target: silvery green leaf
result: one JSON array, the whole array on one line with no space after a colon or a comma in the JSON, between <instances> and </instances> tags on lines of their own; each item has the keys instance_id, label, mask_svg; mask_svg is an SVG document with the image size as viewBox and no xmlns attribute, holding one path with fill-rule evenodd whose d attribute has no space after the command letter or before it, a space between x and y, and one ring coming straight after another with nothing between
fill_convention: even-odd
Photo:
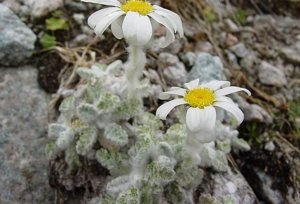
<instances>
[{"instance_id":1,"label":"silvery green leaf","mask_svg":"<svg viewBox=\"0 0 300 204\"><path fill-rule=\"evenodd\" d=\"M127 100L121 103L117 109L115 110L114 114L117 119L129 120L131 118L137 115L142 108L142 105L140 101L136 99L129 99L131 100Z\"/></svg>"},{"instance_id":2,"label":"silvery green leaf","mask_svg":"<svg viewBox=\"0 0 300 204\"><path fill-rule=\"evenodd\" d=\"M132 188L123 193L121 193L118 197L116 201L116 204L140 204L140 192L138 188L132 187Z\"/></svg>"},{"instance_id":3,"label":"silvery green leaf","mask_svg":"<svg viewBox=\"0 0 300 204\"><path fill-rule=\"evenodd\" d=\"M93 80L88 83L86 89L85 88L86 94L86 96L85 96L87 100L86 101L90 103L94 103L94 101L98 100L102 93L102 83L99 79L97 80Z\"/></svg>"},{"instance_id":4,"label":"silvery green leaf","mask_svg":"<svg viewBox=\"0 0 300 204\"><path fill-rule=\"evenodd\" d=\"M149 96L152 92L153 91L149 79L145 78L141 80L137 90L141 96L141 97L145 97Z\"/></svg>"},{"instance_id":5,"label":"silvery green leaf","mask_svg":"<svg viewBox=\"0 0 300 204\"><path fill-rule=\"evenodd\" d=\"M155 185L165 185L169 183L175 179L175 175L176 175L175 171L169 165L167 161L165 163L161 161L155 161L147 165L146 173L145 174L145 178L151 183Z\"/></svg>"},{"instance_id":6,"label":"silvery green leaf","mask_svg":"<svg viewBox=\"0 0 300 204\"><path fill-rule=\"evenodd\" d=\"M217 149L222 151L223 152L228 154L229 152L230 154L231 148L231 141L228 139L226 139L222 141L217 141L216 144Z\"/></svg>"},{"instance_id":7,"label":"silvery green leaf","mask_svg":"<svg viewBox=\"0 0 300 204\"><path fill-rule=\"evenodd\" d=\"M144 138L138 141L129 149L128 154L131 158L132 162L136 165L142 165L146 162L148 161L149 157L149 152L151 148L153 145L153 141L149 138Z\"/></svg>"},{"instance_id":8,"label":"silvery green leaf","mask_svg":"<svg viewBox=\"0 0 300 204\"><path fill-rule=\"evenodd\" d=\"M72 131L70 131L66 130L66 131L60 133L59 136L56 141L56 144L59 148L64 150L64 149L68 148L71 143L72 143L74 139L74 135Z\"/></svg>"},{"instance_id":9,"label":"silvery green leaf","mask_svg":"<svg viewBox=\"0 0 300 204\"><path fill-rule=\"evenodd\" d=\"M73 131L73 132L77 132L88 126L86 123L79 119L74 119L73 121L72 119L70 126Z\"/></svg>"},{"instance_id":10,"label":"silvery green leaf","mask_svg":"<svg viewBox=\"0 0 300 204\"><path fill-rule=\"evenodd\" d=\"M185 202L185 197L184 190L179 186L174 183L172 183L168 185L165 190L166 198L168 202L168 203L177 204L184 204Z\"/></svg>"},{"instance_id":11,"label":"silvery green leaf","mask_svg":"<svg viewBox=\"0 0 300 204\"><path fill-rule=\"evenodd\" d=\"M96 152L96 157L98 162L102 164L101 165L105 167L109 170L113 170L112 169L121 167L125 162L126 156L118 152L111 152L107 150L102 148Z\"/></svg>"},{"instance_id":12,"label":"silvery green leaf","mask_svg":"<svg viewBox=\"0 0 300 204\"><path fill-rule=\"evenodd\" d=\"M49 137L58 137L60 133L68 129L67 128L65 125L62 125L57 123L53 123L49 125L48 128L48 133Z\"/></svg>"},{"instance_id":13,"label":"silvery green leaf","mask_svg":"<svg viewBox=\"0 0 300 204\"><path fill-rule=\"evenodd\" d=\"M215 157L212 161L212 166L216 171L221 172L226 172L228 169L228 163L227 159L226 154L221 151L217 150L216 153Z\"/></svg>"},{"instance_id":14,"label":"silvery green leaf","mask_svg":"<svg viewBox=\"0 0 300 204\"><path fill-rule=\"evenodd\" d=\"M127 190L133 185L131 182L132 180L130 176L126 175L124 176L120 176L110 181L107 185L106 189L109 194L115 194L126 191Z\"/></svg>"},{"instance_id":15,"label":"silvery green leaf","mask_svg":"<svg viewBox=\"0 0 300 204\"><path fill-rule=\"evenodd\" d=\"M235 197L234 197L230 195L227 195L223 196L223 204L234 204L238 203Z\"/></svg>"},{"instance_id":16,"label":"silvery green leaf","mask_svg":"<svg viewBox=\"0 0 300 204\"><path fill-rule=\"evenodd\" d=\"M96 128L91 127L87 127L82 129L79 134L79 138L76 144L76 149L77 153L81 155L85 155L91 150L93 145L95 142L97 138L97 132Z\"/></svg>"},{"instance_id":17,"label":"silvery green leaf","mask_svg":"<svg viewBox=\"0 0 300 204\"><path fill-rule=\"evenodd\" d=\"M222 204L218 199L214 197L209 194L203 194L201 195L200 195L199 199L199 203L208 204Z\"/></svg>"},{"instance_id":18,"label":"silvery green leaf","mask_svg":"<svg viewBox=\"0 0 300 204\"><path fill-rule=\"evenodd\" d=\"M249 151L251 148L249 144L244 140L239 138L233 138L231 141L231 143L233 147L234 148L235 148L241 151Z\"/></svg>"},{"instance_id":19,"label":"silvery green leaf","mask_svg":"<svg viewBox=\"0 0 300 204\"><path fill-rule=\"evenodd\" d=\"M140 187L139 187L141 195L141 203L154 204L158 203L156 202L154 202L154 194L152 186L146 181L147 182L142 181Z\"/></svg>"},{"instance_id":20,"label":"silvery green leaf","mask_svg":"<svg viewBox=\"0 0 300 204\"><path fill-rule=\"evenodd\" d=\"M138 121L137 121L138 123L143 125L144 126L148 127L149 129L156 130L160 129L163 125L162 121L157 117L153 114L148 112L145 112L138 115Z\"/></svg>"},{"instance_id":21,"label":"silvery green leaf","mask_svg":"<svg viewBox=\"0 0 300 204\"><path fill-rule=\"evenodd\" d=\"M92 70L88 68L78 68L77 71L77 73L81 78L89 80L87 79L90 79L94 77L94 74Z\"/></svg>"},{"instance_id":22,"label":"silvery green leaf","mask_svg":"<svg viewBox=\"0 0 300 204\"><path fill-rule=\"evenodd\" d=\"M54 141L49 143L48 143L45 148L45 153L47 157L49 160L53 158L54 158L55 154L56 156L59 151L57 146L55 142Z\"/></svg>"},{"instance_id":23,"label":"silvery green leaf","mask_svg":"<svg viewBox=\"0 0 300 204\"><path fill-rule=\"evenodd\" d=\"M199 169L200 168L196 165L194 163L192 158L187 158L184 160L177 166L176 171L176 180L180 186L185 187L190 186L188 187L195 186L197 186L194 184L200 184L202 180L204 174L203 170Z\"/></svg>"},{"instance_id":24,"label":"silvery green leaf","mask_svg":"<svg viewBox=\"0 0 300 204\"><path fill-rule=\"evenodd\" d=\"M97 108L101 110L101 111L105 113L105 112L109 112L113 111L119 106L121 101L119 97L120 96L115 95L111 93L103 93L100 98L100 99L97 104Z\"/></svg>"},{"instance_id":25,"label":"silvery green leaf","mask_svg":"<svg viewBox=\"0 0 300 204\"><path fill-rule=\"evenodd\" d=\"M114 75L118 74L120 72L122 65L123 65L121 60L117 60L113 62L107 66L106 71L111 74Z\"/></svg>"},{"instance_id":26,"label":"silvery green leaf","mask_svg":"<svg viewBox=\"0 0 300 204\"><path fill-rule=\"evenodd\" d=\"M186 137L186 132L185 127L181 124L174 124L168 129L164 138L166 139L164 140L171 144L183 144L185 142L187 135Z\"/></svg>"},{"instance_id":27,"label":"silvery green leaf","mask_svg":"<svg viewBox=\"0 0 300 204\"><path fill-rule=\"evenodd\" d=\"M174 153L170 145L166 142L160 142L158 145L158 152L159 150L158 154L160 155L164 155L171 158L174 156Z\"/></svg>"},{"instance_id":28,"label":"silvery green leaf","mask_svg":"<svg viewBox=\"0 0 300 204\"><path fill-rule=\"evenodd\" d=\"M74 108L75 103L75 99L74 96L69 96L65 98L62 102L59 107L59 111L63 113L69 112L73 110Z\"/></svg>"},{"instance_id":29,"label":"silvery green leaf","mask_svg":"<svg viewBox=\"0 0 300 204\"><path fill-rule=\"evenodd\" d=\"M80 163L79 157L76 151L75 146L73 143L72 145L68 146L70 147L66 149L65 154L65 160L70 168L73 169L81 166L81 161Z\"/></svg>"},{"instance_id":30,"label":"silvery green leaf","mask_svg":"<svg viewBox=\"0 0 300 204\"><path fill-rule=\"evenodd\" d=\"M119 125L115 123L111 124L105 129L104 134L103 136L107 139L115 144L122 146L126 145L128 142L128 135L126 131Z\"/></svg>"},{"instance_id":31,"label":"silvery green leaf","mask_svg":"<svg viewBox=\"0 0 300 204\"><path fill-rule=\"evenodd\" d=\"M95 120L98 114L97 110L94 105L84 103L82 104L80 104L77 108L77 114L79 118L85 121L91 121Z\"/></svg>"}]
</instances>

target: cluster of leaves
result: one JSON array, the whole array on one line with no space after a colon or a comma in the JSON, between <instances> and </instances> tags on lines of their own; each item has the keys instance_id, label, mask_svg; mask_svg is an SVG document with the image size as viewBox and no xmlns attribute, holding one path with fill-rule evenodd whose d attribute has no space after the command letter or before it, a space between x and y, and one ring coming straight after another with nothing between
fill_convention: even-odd
<instances>
[{"instance_id":1,"label":"cluster of leaves","mask_svg":"<svg viewBox=\"0 0 300 204\"><path fill-rule=\"evenodd\" d=\"M237 138L237 131L231 131L229 127L219 124L217 134L218 138L224 138L216 143L201 144L196 141L190 141L186 133L185 126L180 123L172 125L166 132L162 132L163 126L161 120L152 114L144 111L140 100L132 99L127 99L126 82L122 76L122 64L119 60L107 66L101 65L94 66L90 69L80 68L77 72L85 83L65 98L59 107L60 115L57 122L49 125L49 136L55 139L47 146L46 151L50 158L55 156L60 152L64 152L66 162L70 168L76 168L81 165L80 156L88 158L95 158L104 167L109 170L111 177L106 186L106 190L101 199L101 203L115 203L119 204L128 203L184 203L192 198L190 197L201 182L205 171L200 167L210 167L217 171L227 171L228 167L226 155L233 146L241 150L248 150L249 146L243 141ZM145 94L150 93L149 84L146 80L136 92Z\"/></svg>"}]
</instances>

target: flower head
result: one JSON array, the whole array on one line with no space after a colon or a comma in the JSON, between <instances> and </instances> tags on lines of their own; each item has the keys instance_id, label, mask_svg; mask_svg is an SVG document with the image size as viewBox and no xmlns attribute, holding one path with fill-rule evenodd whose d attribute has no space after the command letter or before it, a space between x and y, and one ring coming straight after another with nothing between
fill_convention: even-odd
<instances>
[{"instance_id":1,"label":"flower head","mask_svg":"<svg viewBox=\"0 0 300 204\"><path fill-rule=\"evenodd\" d=\"M147 44L151 39L154 30L153 25L158 23L162 25L166 28L166 32L165 41L159 46L165 47L175 40L175 33L178 33L180 37L183 37L183 31L181 19L178 15L171 11L156 5L152 5L146 0L127 0L122 3L117 0L81 0L85 2L97 3L103 5L110 6L94 13L89 17L88 22L89 26L93 29L98 36L102 35L105 30L111 25L111 29L114 36L119 39L125 38L127 42L133 45L142 46Z\"/></svg>"},{"instance_id":2,"label":"flower head","mask_svg":"<svg viewBox=\"0 0 300 204\"><path fill-rule=\"evenodd\" d=\"M199 85L199 79L197 79L185 84L187 89L176 87L171 88L171 90L167 92L163 92L160 96L161 99L168 99L170 95L175 95L182 96L182 98L178 98L170 101L160 106L157 110L156 115L162 119L165 120L170 111L175 107L179 105L185 104L189 106L186 115L186 124L189 131L196 132L200 130L211 130L214 128L216 120L216 111L215 107L222 108L231 113L237 120L239 124L243 121L244 117L243 113L233 101L228 97L226 95L237 92L242 91L246 92L249 96L251 93L246 89L234 86L230 86L230 82L226 81L213 81L205 84Z\"/></svg>"}]
</instances>

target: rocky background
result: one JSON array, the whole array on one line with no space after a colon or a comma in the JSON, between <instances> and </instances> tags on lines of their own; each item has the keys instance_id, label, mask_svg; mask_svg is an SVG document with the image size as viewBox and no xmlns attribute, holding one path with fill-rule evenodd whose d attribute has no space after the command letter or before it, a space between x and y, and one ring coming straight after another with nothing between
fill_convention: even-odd
<instances>
[{"instance_id":1,"label":"rocky background","mask_svg":"<svg viewBox=\"0 0 300 204\"><path fill-rule=\"evenodd\" d=\"M300 161L300 22L299 16L300 2L296 0L281 1L277 0L218 0L212 1L190 0L162 0L155 2L178 13L184 20L185 38L177 41L164 50L152 46L147 50L148 58L147 68L144 73L158 88L157 92L161 92L161 87L178 86L197 76L204 79L229 79L234 85L243 86L251 90L253 96L246 100L241 96L236 95L235 99L244 111L246 120L239 129L241 137L250 142L252 150L245 153L233 152L228 158L234 171L221 176L212 172L204 182L206 186L198 192L219 195L226 191L241 197L244 203L299 203ZM100 6L69 0L5 0L0 3L0 172L0 203L20 203L24 204L39 203L86 203L85 199L89 193L83 180L71 178L59 178L69 183L69 190L59 186L60 180L53 175L43 149L47 143L47 123L56 117L52 113L59 99L61 86L71 88L76 86L78 79L74 72L79 66L88 66L96 62L108 63L116 59L126 60L126 42L114 40L108 31L103 38L96 38L86 24L87 17ZM212 65L215 61L201 52L206 52L219 57L225 66ZM152 111L158 106L156 98L149 98L144 102ZM214 203L208 196L203 198L202 203ZM158 30L156 36L159 41L164 31Z\"/></svg>"}]
</instances>

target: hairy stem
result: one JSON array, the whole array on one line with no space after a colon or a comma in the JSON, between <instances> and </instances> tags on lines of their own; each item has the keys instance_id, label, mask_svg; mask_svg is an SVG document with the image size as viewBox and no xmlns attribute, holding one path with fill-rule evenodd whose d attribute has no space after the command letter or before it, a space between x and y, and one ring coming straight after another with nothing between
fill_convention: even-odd
<instances>
[{"instance_id":1,"label":"hairy stem","mask_svg":"<svg viewBox=\"0 0 300 204\"><path fill-rule=\"evenodd\" d=\"M143 47L135 46L129 46L128 50L129 52L129 59L127 64L126 73L127 82L128 90L128 98L135 98L138 96L137 95L136 91L139 85L139 80L142 75L146 62L146 56Z\"/></svg>"}]
</instances>

